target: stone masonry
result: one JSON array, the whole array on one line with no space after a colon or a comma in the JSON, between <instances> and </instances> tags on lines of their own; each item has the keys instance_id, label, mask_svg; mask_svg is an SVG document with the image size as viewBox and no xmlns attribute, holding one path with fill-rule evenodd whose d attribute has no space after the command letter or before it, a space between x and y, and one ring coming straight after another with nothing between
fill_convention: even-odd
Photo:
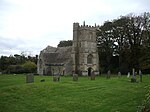
<instances>
[{"instance_id":1,"label":"stone masonry","mask_svg":"<svg viewBox=\"0 0 150 112\"><path fill-rule=\"evenodd\" d=\"M95 75L98 75L99 73L99 62L97 46L96 37L96 31L98 27L95 25L96 26L91 26L85 25L85 21L83 24L84 25L79 25L79 23L73 23L73 45L69 47L59 47L57 48L49 46L40 52L38 63L37 65L38 69L38 74L45 75L52 75L56 73L58 73L61 75L67 74L70 75L75 73L76 74L88 76L90 76L93 71Z\"/></svg>"},{"instance_id":2,"label":"stone masonry","mask_svg":"<svg viewBox=\"0 0 150 112\"><path fill-rule=\"evenodd\" d=\"M95 25L96 26L91 26L85 25L85 21L80 27L79 23L74 23L73 26L73 46L72 51L73 67L73 71L77 74L85 75L89 75L90 76L93 71L98 75L99 73L99 62L97 46L96 39L96 29L99 28Z\"/></svg>"}]
</instances>

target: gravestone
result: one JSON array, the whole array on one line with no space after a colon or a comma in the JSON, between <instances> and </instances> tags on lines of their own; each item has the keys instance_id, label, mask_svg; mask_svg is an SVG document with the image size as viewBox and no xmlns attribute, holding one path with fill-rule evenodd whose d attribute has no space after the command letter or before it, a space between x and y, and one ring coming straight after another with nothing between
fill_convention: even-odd
<instances>
[{"instance_id":1,"label":"gravestone","mask_svg":"<svg viewBox=\"0 0 150 112\"><path fill-rule=\"evenodd\" d=\"M118 72L118 76L120 79L121 75L121 72Z\"/></svg>"},{"instance_id":2,"label":"gravestone","mask_svg":"<svg viewBox=\"0 0 150 112\"><path fill-rule=\"evenodd\" d=\"M110 69L107 73L107 77L105 78L110 79L110 73L111 75Z\"/></svg>"},{"instance_id":3,"label":"gravestone","mask_svg":"<svg viewBox=\"0 0 150 112\"><path fill-rule=\"evenodd\" d=\"M53 79L54 82L59 82L60 80L60 74L54 74Z\"/></svg>"},{"instance_id":4,"label":"gravestone","mask_svg":"<svg viewBox=\"0 0 150 112\"><path fill-rule=\"evenodd\" d=\"M130 76L130 72L128 72L127 77L128 79Z\"/></svg>"},{"instance_id":5,"label":"gravestone","mask_svg":"<svg viewBox=\"0 0 150 112\"><path fill-rule=\"evenodd\" d=\"M26 77L26 83L33 83L34 81L34 75L32 74L27 74Z\"/></svg>"},{"instance_id":6,"label":"gravestone","mask_svg":"<svg viewBox=\"0 0 150 112\"><path fill-rule=\"evenodd\" d=\"M135 76L135 69L133 67L132 72L132 76Z\"/></svg>"},{"instance_id":7,"label":"gravestone","mask_svg":"<svg viewBox=\"0 0 150 112\"><path fill-rule=\"evenodd\" d=\"M142 74L141 70L139 70L140 82L142 82Z\"/></svg>"},{"instance_id":8,"label":"gravestone","mask_svg":"<svg viewBox=\"0 0 150 112\"><path fill-rule=\"evenodd\" d=\"M78 81L78 74L73 74L73 81Z\"/></svg>"},{"instance_id":9,"label":"gravestone","mask_svg":"<svg viewBox=\"0 0 150 112\"><path fill-rule=\"evenodd\" d=\"M132 83L136 82L136 75L134 67L132 70L132 75L131 82L134 82Z\"/></svg>"},{"instance_id":10,"label":"gravestone","mask_svg":"<svg viewBox=\"0 0 150 112\"><path fill-rule=\"evenodd\" d=\"M95 75L94 70L91 74L91 80L95 80Z\"/></svg>"}]
</instances>

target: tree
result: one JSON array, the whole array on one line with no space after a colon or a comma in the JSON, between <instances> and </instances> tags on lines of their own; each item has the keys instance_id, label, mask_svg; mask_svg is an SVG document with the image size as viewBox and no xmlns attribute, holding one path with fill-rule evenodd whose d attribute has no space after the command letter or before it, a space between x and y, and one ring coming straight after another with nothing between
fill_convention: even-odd
<instances>
[{"instance_id":1,"label":"tree","mask_svg":"<svg viewBox=\"0 0 150 112\"><path fill-rule=\"evenodd\" d=\"M104 69L101 71L106 72L111 68L111 63L110 63L113 56L114 50L113 50L115 46L114 41L114 35L112 35L112 32L113 26L112 22L108 21L106 22L105 22L103 26L102 26L98 29L97 33L98 39L97 37L98 45L97 43L98 47L99 55L100 65L101 69Z\"/></svg>"},{"instance_id":2,"label":"tree","mask_svg":"<svg viewBox=\"0 0 150 112\"><path fill-rule=\"evenodd\" d=\"M150 34L149 36L150 30L149 31L150 24L149 26L150 22L149 24L150 20L150 17L149 19L150 15L147 13L145 13L140 16L136 16L132 15L127 16L128 20L129 20L127 25L126 26L126 32L128 41L130 45L131 53L131 59L132 57L131 63L130 63L133 68L140 69L140 63L141 63L139 59L140 59L141 55L143 57L142 49L141 49L144 45L143 41L149 41L149 38Z\"/></svg>"},{"instance_id":3,"label":"tree","mask_svg":"<svg viewBox=\"0 0 150 112\"><path fill-rule=\"evenodd\" d=\"M0 61L0 67L2 71L6 70L9 65L9 61L7 57L8 56L1 56Z\"/></svg>"},{"instance_id":4,"label":"tree","mask_svg":"<svg viewBox=\"0 0 150 112\"><path fill-rule=\"evenodd\" d=\"M99 54L101 66L106 67L105 65L107 65L107 68L111 68L108 66L111 66L113 61L109 61L113 58L110 57L117 56L118 54L119 58L119 70L126 72L133 68L137 69L137 70L142 68L142 63L147 67L145 68L149 68L149 61L150 55L148 51L149 51L150 41L150 13L144 13L139 16L136 16L132 14L130 14L126 16L122 16L118 19L116 19L110 22L109 21L104 23L99 29L97 33L98 39ZM103 60L105 59L106 61Z\"/></svg>"},{"instance_id":5,"label":"tree","mask_svg":"<svg viewBox=\"0 0 150 112\"><path fill-rule=\"evenodd\" d=\"M4 72L5 73L19 73L32 72L36 72L36 68L35 66L37 62L38 58L38 55L35 56L37 57L25 56L22 52L21 55L15 54L14 56L10 55L9 57L5 56L1 56L0 59L0 71ZM26 62L31 62L29 63L28 64L26 67ZM32 69L29 70L27 67L27 66ZM30 64L32 65L29 65Z\"/></svg>"},{"instance_id":6,"label":"tree","mask_svg":"<svg viewBox=\"0 0 150 112\"><path fill-rule=\"evenodd\" d=\"M60 41L58 45L58 47L61 47L72 46L72 40L65 41L64 39L64 41Z\"/></svg>"},{"instance_id":7,"label":"tree","mask_svg":"<svg viewBox=\"0 0 150 112\"><path fill-rule=\"evenodd\" d=\"M30 61L27 61L22 65L25 73L35 73L37 69L37 67L35 63Z\"/></svg>"},{"instance_id":8,"label":"tree","mask_svg":"<svg viewBox=\"0 0 150 112\"><path fill-rule=\"evenodd\" d=\"M116 45L115 54L119 56L119 70L117 71L123 71L124 68L128 68L127 64L125 63L129 61L130 60L124 60L128 58L125 57L123 57L127 55L130 56L130 50L128 50L129 46L127 42L126 33L125 34L126 30L125 32L126 26L127 21L128 23L128 19L125 18L127 17L123 17L122 15L122 17L118 19L113 21L114 26L113 31L113 33L112 33L114 36L115 41Z\"/></svg>"}]
</instances>

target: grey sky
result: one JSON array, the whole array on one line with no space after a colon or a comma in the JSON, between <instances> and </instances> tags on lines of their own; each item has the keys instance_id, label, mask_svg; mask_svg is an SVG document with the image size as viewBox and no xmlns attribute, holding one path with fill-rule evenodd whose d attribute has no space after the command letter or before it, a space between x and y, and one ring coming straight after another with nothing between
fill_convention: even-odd
<instances>
[{"instance_id":1,"label":"grey sky","mask_svg":"<svg viewBox=\"0 0 150 112\"><path fill-rule=\"evenodd\" d=\"M72 40L72 28L73 22L79 22L81 25L85 20L86 24L93 25L96 23L100 25L103 24L104 21L118 18L121 15L125 15L130 13L134 13L139 14L145 12L150 12L150 0L0 0L0 55L8 55L22 52L23 51L29 52L32 54L37 54L48 45L52 46L56 46L62 40Z\"/></svg>"}]
</instances>

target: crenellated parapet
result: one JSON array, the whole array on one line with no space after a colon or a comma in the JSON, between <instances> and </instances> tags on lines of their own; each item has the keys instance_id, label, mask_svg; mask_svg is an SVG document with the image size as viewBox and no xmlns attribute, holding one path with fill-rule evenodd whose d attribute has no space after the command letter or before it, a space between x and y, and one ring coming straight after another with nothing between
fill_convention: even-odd
<instances>
[{"instance_id":1,"label":"crenellated parapet","mask_svg":"<svg viewBox=\"0 0 150 112\"><path fill-rule=\"evenodd\" d=\"M80 30L84 29L91 30L95 30L101 26L97 25L96 26L96 22L94 26L90 25L86 25L84 20L83 25L78 24L80 23L75 23L73 24L73 28L74 30L78 29L82 29Z\"/></svg>"}]
</instances>

